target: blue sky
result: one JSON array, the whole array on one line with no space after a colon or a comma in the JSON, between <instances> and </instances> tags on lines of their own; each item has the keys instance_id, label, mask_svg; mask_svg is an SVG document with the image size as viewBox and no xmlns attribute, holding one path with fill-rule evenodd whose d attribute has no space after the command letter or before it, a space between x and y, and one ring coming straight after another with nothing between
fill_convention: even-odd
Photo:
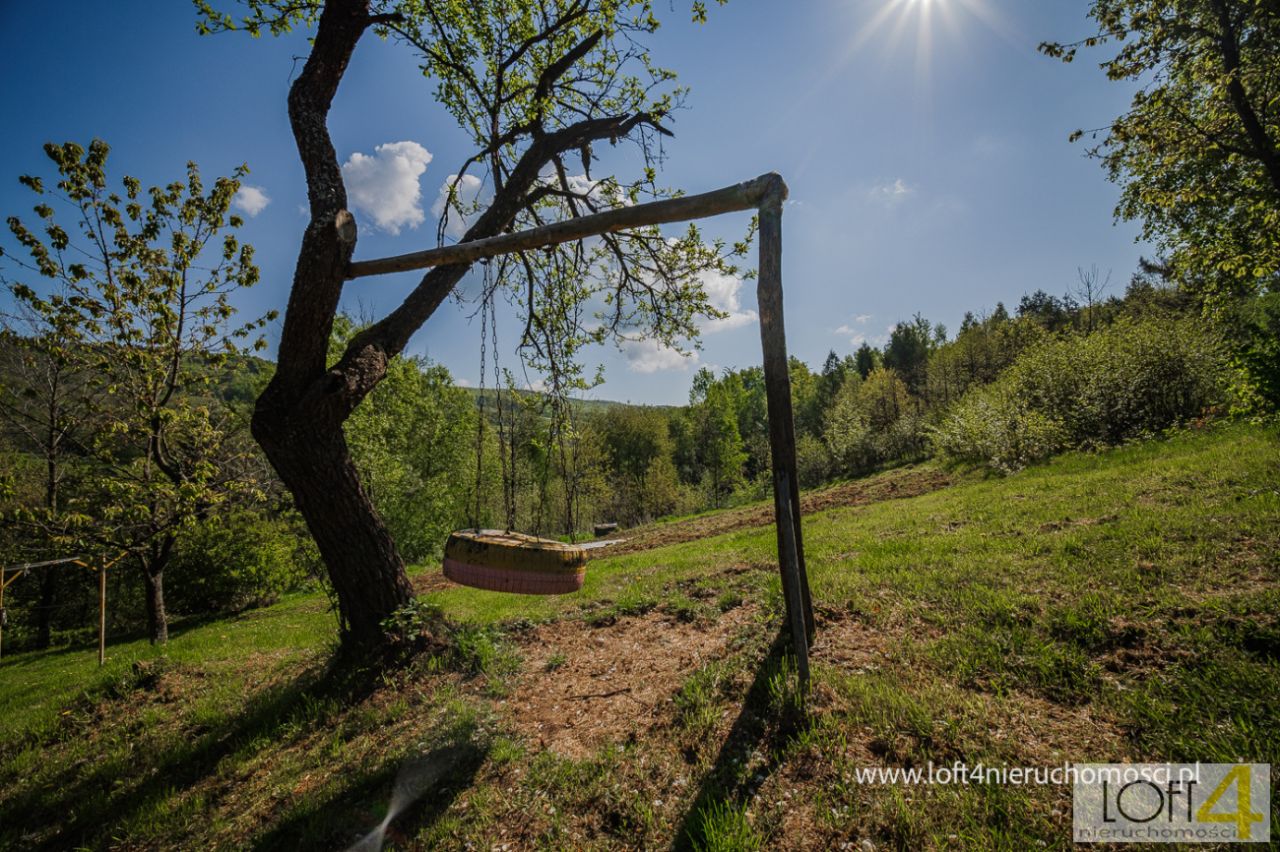
<instances>
[{"instance_id":1,"label":"blue sky","mask_svg":"<svg viewBox=\"0 0 1280 852\"><path fill-rule=\"evenodd\" d=\"M881 344L891 324L919 312L954 331L966 310L984 311L1039 287L1060 295L1075 284L1077 267L1097 264L1120 292L1144 250L1134 224L1111 221L1117 189L1067 136L1074 128L1102 126L1126 107L1130 91L1107 80L1090 55L1064 66L1034 52L1042 39L1074 40L1089 32L1085 0L789 0L732 0L703 27L688 23L684 0L675 0L651 46L657 62L676 69L692 91L667 146L664 182L696 193L776 170L792 188L784 225L784 274L789 349L816 366L830 349L850 353L862 339ZM238 302L246 314L284 306L302 227L305 187L283 107L292 72L308 49L304 38L198 37L191 6L178 0L76 4L0 4L0 75L5 81L5 132L0 135L0 213L29 215L30 194L16 182L20 173L46 173L43 142L105 138L113 147L111 169L155 184L173 180L193 158L208 178L248 162L252 187L244 238L256 245L264 281ZM352 174L389 199L382 210L355 210L361 229L358 258L400 253L434 245L433 205L442 182L470 153L465 140L432 98L410 52L370 36L360 44L331 114L331 129L341 160L363 162ZM705 335L695 362L646 348L597 350L607 380L594 397L657 403L683 402L695 366L749 366L760 358L752 283L719 282L716 299L742 321ZM415 337L410 350L445 363L459 380L479 379L479 333L455 304L447 302ZM415 275L351 282L343 303L353 313L381 316L413 286ZM708 234L737 238L747 220L730 216L705 225Z\"/></svg>"}]
</instances>

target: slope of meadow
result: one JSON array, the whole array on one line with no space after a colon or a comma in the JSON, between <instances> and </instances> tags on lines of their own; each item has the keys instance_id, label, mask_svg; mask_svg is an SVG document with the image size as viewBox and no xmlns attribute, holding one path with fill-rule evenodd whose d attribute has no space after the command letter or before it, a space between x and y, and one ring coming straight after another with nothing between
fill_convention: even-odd
<instances>
[{"instance_id":1,"label":"slope of meadow","mask_svg":"<svg viewBox=\"0 0 1280 852\"><path fill-rule=\"evenodd\" d=\"M648 531L657 547L597 559L582 594L558 599L527 599L444 586L423 576L420 584L457 624L440 652L386 673L333 661L333 618L322 595L298 596L236 618L178 626L163 654L140 642L115 644L101 672L89 647L19 655L0 664L0 847L242 848L345 847L363 839L412 848L827 848L1068 847L1071 790L1058 787L893 787L857 782L858 767L966 763L1036 767L1085 760L1280 761L1280 499L1280 443L1274 430L1233 425L1093 454L1070 455L1013 476L914 489L907 482L944 485L949 475L926 468L882 475L870 500L814 500L804 528L819 623L812 694L803 713L778 639L780 598L771 527L710 520L692 537Z\"/></svg>"}]
</instances>

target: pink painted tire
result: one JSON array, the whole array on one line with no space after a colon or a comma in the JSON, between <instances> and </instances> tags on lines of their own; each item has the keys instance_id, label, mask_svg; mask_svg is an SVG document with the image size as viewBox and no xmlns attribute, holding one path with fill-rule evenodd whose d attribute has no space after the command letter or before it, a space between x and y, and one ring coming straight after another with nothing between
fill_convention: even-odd
<instances>
[{"instance_id":1,"label":"pink painted tire","mask_svg":"<svg viewBox=\"0 0 1280 852\"><path fill-rule=\"evenodd\" d=\"M485 590L521 594L564 594L578 591L584 583L587 558L585 549L579 546L517 533L488 530L463 530L452 533L445 546L443 573L449 579L460 584Z\"/></svg>"}]
</instances>

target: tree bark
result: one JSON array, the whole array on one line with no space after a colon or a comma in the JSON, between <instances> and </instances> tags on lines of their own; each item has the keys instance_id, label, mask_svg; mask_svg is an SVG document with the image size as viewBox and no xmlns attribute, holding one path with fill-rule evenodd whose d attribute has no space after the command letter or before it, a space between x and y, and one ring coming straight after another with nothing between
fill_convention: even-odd
<instances>
[{"instance_id":1,"label":"tree bark","mask_svg":"<svg viewBox=\"0 0 1280 852\"><path fill-rule=\"evenodd\" d=\"M709 192L618 208L595 214L568 219L540 227L508 234L469 239L461 243L392 257L351 263L346 277L353 278L456 264L467 264L486 258L517 251L530 250L638 227L694 220L758 207L768 193L776 191L783 181L777 173L766 173L756 178Z\"/></svg>"},{"instance_id":2,"label":"tree bark","mask_svg":"<svg viewBox=\"0 0 1280 852\"><path fill-rule=\"evenodd\" d=\"M143 571L145 587L146 609L148 621L148 634L150 643L154 645L167 643L168 633L167 613L165 608L163 584L163 569L154 572L148 567Z\"/></svg>"},{"instance_id":3,"label":"tree bark","mask_svg":"<svg viewBox=\"0 0 1280 852\"><path fill-rule=\"evenodd\" d=\"M252 422L252 433L293 496L316 541L337 594L344 640L376 645L383 637L381 624L388 615L411 599L411 589L393 540L361 486L342 431L342 423L361 398L385 375L386 355L370 351L352 370L326 369L328 343L347 268L356 242L356 226L349 212L337 155L327 129L327 114L356 44L370 22L367 0L330 0L323 9L310 57L289 92L288 109L292 131L306 175L311 219L303 238L284 321L276 374L257 402Z\"/></svg>"},{"instance_id":4,"label":"tree bark","mask_svg":"<svg viewBox=\"0 0 1280 852\"><path fill-rule=\"evenodd\" d=\"M145 590L145 603L148 622L148 634L151 645L166 644L168 639L168 622L165 604L163 580L164 572L171 557L176 538L173 534L167 534L149 543L140 558Z\"/></svg>"},{"instance_id":5,"label":"tree bark","mask_svg":"<svg viewBox=\"0 0 1280 852\"><path fill-rule=\"evenodd\" d=\"M339 422L301 417L256 417L255 434L284 483L289 487L325 562L337 596L344 637L358 645L375 645L383 639L382 620L412 598L412 589L403 569L403 562L391 536L360 483Z\"/></svg>"}]
</instances>

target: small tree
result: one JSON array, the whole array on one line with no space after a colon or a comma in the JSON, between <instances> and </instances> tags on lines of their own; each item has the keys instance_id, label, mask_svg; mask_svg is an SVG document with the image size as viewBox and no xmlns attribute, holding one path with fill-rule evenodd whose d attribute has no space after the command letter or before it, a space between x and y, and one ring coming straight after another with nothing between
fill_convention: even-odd
<instances>
[{"instance_id":1,"label":"small tree","mask_svg":"<svg viewBox=\"0 0 1280 852\"><path fill-rule=\"evenodd\" d=\"M883 358L883 366L893 370L905 381L910 392L918 396L923 394L927 375L928 358L936 347L945 341L945 329L940 325L935 328L918 312L909 323L901 322L895 325L890 334L890 338L885 347Z\"/></svg>"},{"instance_id":2,"label":"small tree","mask_svg":"<svg viewBox=\"0 0 1280 852\"><path fill-rule=\"evenodd\" d=\"M613 505L616 519L627 524L645 522L669 510L670 499L655 500L659 492L669 489L669 483L654 482L654 473L662 473L661 465L668 464L675 452L671 438L668 417L659 409L633 406L613 406L601 413L594 421L594 430L599 432L606 447L613 486Z\"/></svg>"},{"instance_id":3,"label":"small tree","mask_svg":"<svg viewBox=\"0 0 1280 852\"><path fill-rule=\"evenodd\" d=\"M729 392L722 383L712 386L702 407L699 432L704 470L704 482L712 505L718 508L723 505L723 500L742 482L743 466L747 457L739 431L736 414Z\"/></svg>"},{"instance_id":4,"label":"small tree","mask_svg":"<svg viewBox=\"0 0 1280 852\"><path fill-rule=\"evenodd\" d=\"M42 500L38 510L29 507L11 519L24 540L39 541L37 547L68 538L76 516L66 511L65 493L68 476L76 460L85 457L101 419L100 396L83 336L79 312L68 299L65 287L58 288L48 302L33 303L20 297L17 283L0 278L14 302L14 313L6 314L0 336L0 423L19 448L40 458L43 467ZM47 648L50 642L51 621L64 572L44 571L39 574L39 605L37 610L36 647ZM48 556L36 550L33 555Z\"/></svg>"},{"instance_id":5,"label":"small tree","mask_svg":"<svg viewBox=\"0 0 1280 852\"><path fill-rule=\"evenodd\" d=\"M92 443L95 501L84 508L89 517L80 534L92 547L126 550L136 558L145 582L149 630L153 643L168 639L162 576L182 530L236 493L251 490L246 445L235 446L235 424L209 393L219 369L268 318L233 327L231 294L258 281L252 247L240 244L233 232L242 222L228 213L244 167L206 190L195 163L188 164L186 179L146 190L136 178L124 176L119 193L108 188L106 143L96 139L87 150L74 143L44 146L58 174L53 188L34 175L20 178L41 200L34 208L43 236L12 216L8 227L31 258L20 266L55 285L50 295L39 284L13 284L10 291L27 311L73 328L78 357L85 357L104 393L105 425ZM53 204L69 207L76 223L71 231L61 226Z\"/></svg>"},{"instance_id":6,"label":"small tree","mask_svg":"<svg viewBox=\"0 0 1280 852\"><path fill-rule=\"evenodd\" d=\"M878 351L873 348L867 343L863 342L856 351L854 357L854 362L858 373L862 379L866 379L873 370L880 366L881 357Z\"/></svg>"},{"instance_id":7,"label":"small tree","mask_svg":"<svg viewBox=\"0 0 1280 852\"><path fill-rule=\"evenodd\" d=\"M1083 326L1086 333L1092 333L1096 327L1095 315L1110 285L1112 273L1109 269L1104 278L1095 263L1087 271L1082 267L1077 267L1078 281L1074 294L1084 318Z\"/></svg>"}]
</instances>

